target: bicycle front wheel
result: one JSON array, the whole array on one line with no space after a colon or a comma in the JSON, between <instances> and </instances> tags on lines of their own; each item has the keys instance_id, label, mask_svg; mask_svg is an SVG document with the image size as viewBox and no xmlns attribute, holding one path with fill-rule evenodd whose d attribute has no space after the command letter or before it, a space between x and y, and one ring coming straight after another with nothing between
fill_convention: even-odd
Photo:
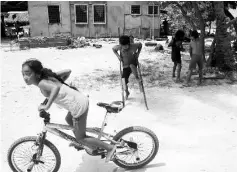
<instances>
[{"instance_id":1,"label":"bicycle front wheel","mask_svg":"<svg viewBox=\"0 0 237 172\"><path fill-rule=\"evenodd\" d=\"M119 141L124 142L124 146L117 149L116 152L114 160L113 160L115 164L123 168L128 169L137 169L143 167L154 159L158 151L159 147L159 142L157 137L154 132L144 127L134 126L136 127L129 127L124 129L115 135L113 139L116 141Z\"/></svg>"},{"instance_id":2,"label":"bicycle front wheel","mask_svg":"<svg viewBox=\"0 0 237 172\"><path fill-rule=\"evenodd\" d=\"M36 143L37 137L33 136L27 136L29 137L24 137L19 139L13 143L9 149L7 157L8 159L8 163L13 172L26 172L31 163L34 163L31 172L56 172L58 171L61 164L61 158L60 154L58 150L50 141L46 140L44 142L44 146L42 154L37 163L35 163L35 161L39 147Z\"/></svg>"}]
</instances>

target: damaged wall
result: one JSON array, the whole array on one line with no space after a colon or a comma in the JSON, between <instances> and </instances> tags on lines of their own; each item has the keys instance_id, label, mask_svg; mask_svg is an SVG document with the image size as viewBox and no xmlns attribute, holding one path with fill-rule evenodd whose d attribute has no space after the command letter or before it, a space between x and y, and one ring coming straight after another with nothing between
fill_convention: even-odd
<instances>
[{"instance_id":1,"label":"damaged wall","mask_svg":"<svg viewBox=\"0 0 237 172\"><path fill-rule=\"evenodd\" d=\"M148 1L29 1L29 11L30 17L31 35L34 36L52 36L58 33L66 33L74 35L72 36L99 37L118 36L118 26L120 29L120 34L131 34L137 37L145 38L150 37L150 29L153 28L153 15L148 15ZM75 4L88 4L88 23L84 24L76 24L75 19ZM60 5L60 11L61 23L57 24L48 24L48 5L52 4ZM105 4L105 8L106 22L103 24L97 24L93 23L94 17L93 8L93 4ZM131 15L131 5L140 5L141 15ZM157 36L160 29L159 19L159 15L155 15L155 36Z\"/></svg>"},{"instance_id":2,"label":"damaged wall","mask_svg":"<svg viewBox=\"0 0 237 172\"><path fill-rule=\"evenodd\" d=\"M69 2L67 1L28 1L28 5L29 17L30 26L31 36L52 36L58 33L62 33L69 34L70 32L70 25L69 6ZM48 5L59 5L60 9L60 23L58 24L49 24L48 9Z\"/></svg>"}]
</instances>

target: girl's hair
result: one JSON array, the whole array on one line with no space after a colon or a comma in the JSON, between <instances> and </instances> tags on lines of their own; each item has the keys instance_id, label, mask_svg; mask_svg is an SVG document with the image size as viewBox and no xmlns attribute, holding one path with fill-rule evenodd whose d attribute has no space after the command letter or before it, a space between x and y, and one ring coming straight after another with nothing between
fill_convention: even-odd
<instances>
[{"instance_id":1,"label":"girl's hair","mask_svg":"<svg viewBox=\"0 0 237 172\"><path fill-rule=\"evenodd\" d=\"M119 43L122 45L130 45L130 37L126 35L124 35L119 38Z\"/></svg>"},{"instance_id":2,"label":"girl's hair","mask_svg":"<svg viewBox=\"0 0 237 172\"><path fill-rule=\"evenodd\" d=\"M25 61L22 65L22 67L26 65L30 67L29 68L37 74L38 74L40 78L39 78L40 80L44 79L48 79L54 81L56 80L54 79L56 79L63 84L64 84L76 90L78 90L74 87L72 87L67 84L55 73L50 69L46 68L44 68L42 64L39 60L35 59L29 59Z\"/></svg>"},{"instance_id":3,"label":"girl's hair","mask_svg":"<svg viewBox=\"0 0 237 172\"><path fill-rule=\"evenodd\" d=\"M197 30L193 30L191 34L191 36L193 36L196 40L199 36L199 32L198 34Z\"/></svg>"},{"instance_id":4,"label":"girl's hair","mask_svg":"<svg viewBox=\"0 0 237 172\"><path fill-rule=\"evenodd\" d=\"M185 35L184 31L182 30L178 30L175 34L175 39L178 40L182 40Z\"/></svg>"}]
</instances>

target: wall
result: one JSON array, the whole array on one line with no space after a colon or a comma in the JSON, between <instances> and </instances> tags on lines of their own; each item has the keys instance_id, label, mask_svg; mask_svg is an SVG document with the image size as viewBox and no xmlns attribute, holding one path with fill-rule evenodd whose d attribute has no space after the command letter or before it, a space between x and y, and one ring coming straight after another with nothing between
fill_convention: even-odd
<instances>
[{"instance_id":1,"label":"wall","mask_svg":"<svg viewBox=\"0 0 237 172\"><path fill-rule=\"evenodd\" d=\"M75 36L96 37L96 36L100 37L109 36L118 36L118 26L120 29L120 34L132 34L137 37L150 37L150 28L153 28L153 15L148 15L148 2L146 1L89 1L70 1L70 6L72 26L72 34ZM76 4L88 4L88 11L89 9L88 20L89 20L88 24L75 24L75 18L74 5ZM98 25L93 24L93 19L92 4L106 4L106 24L96 24ZM141 5L141 15L135 17L130 15L130 6L135 4ZM158 36L159 28L160 30L158 19L159 19L158 15L155 15L155 36Z\"/></svg>"},{"instance_id":2,"label":"wall","mask_svg":"<svg viewBox=\"0 0 237 172\"><path fill-rule=\"evenodd\" d=\"M153 15L148 15L148 1L29 1L28 4L30 18L31 34L33 36L52 36L58 33L70 33L74 36L96 37L113 36L111 37L118 36L118 26L120 29L120 34L131 34L137 37L145 38L150 37L150 28L153 28ZM106 24L93 24L93 17L92 4L106 4ZM88 24L75 24L75 12L74 5L76 4L88 4ZM51 4L59 4L61 8L61 24L48 24L48 12L47 5ZM141 5L141 15L135 16L130 14L130 6L135 4ZM158 36L159 29L159 19L158 15L155 15L155 36Z\"/></svg>"},{"instance_id":3,"label":"wall","mask_svg":"<svg viewBox=\"0 0 237 172\"><path fill-rule=\"evenodd\" d=\"M79 36L90 37L94 37L98 36L99 37L106 36L107 34L108 23L107 16L108 18L107 10L107 6L106 9L106 24L93 24L93 9L92 4L107 4L107 2L105 1L70 1L71 20L72 31L72 35L77 37ZM88 6L88 24L75 24L75 4L87 4Z\"/></svg>"},{"instance_id":4,"label":"wall","mask_svg":"<svg viewBox=\"0 0 237 172\"><path fill-rule=\"evenodd\" d=\"M28 1L29 20L30 22L31 36L52 36L58 33L61 33L70 34L71 30L70 26L69 3L68 1ZM60 7L60 24L48 24L48 10L47 6L50 5L59 5Z\"/></svg>"},{"instance_id":5,"label":"wall","mask_svg":"<svg viewBox=\"0 0 237 172\"><path fill-rule=\"evenodd\" d=\"M153 15L148 15L148 1L126 1L125 8L125 30L125 34L131 34L137 37L139 37L146 38L151 36L151 32L153 28ZM154 15L154 25L155 33L154 31L155 36L159 36L160 28L160 24L159 13L158 15ZM141 11L141 15L131 15L131 5L140 5Z\"/></svg>"}]
</instances>

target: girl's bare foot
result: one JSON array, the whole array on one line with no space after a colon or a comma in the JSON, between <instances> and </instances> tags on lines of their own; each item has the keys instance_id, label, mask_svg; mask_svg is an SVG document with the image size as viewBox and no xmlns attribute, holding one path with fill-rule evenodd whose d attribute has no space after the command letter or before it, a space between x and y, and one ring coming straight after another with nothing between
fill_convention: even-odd
<instances>
[{"instance_id":1,"label":"girl's bare foot","mask_svg":"<svg viewBox=\"0 0 237 172\"><path fill-rule=\"evenodd\" d=\"M115 145L112 149L112 150L107 152L107 154L105 162L109 162L112 158L116 150L117 146Z\"/></svg>"}]
</instances>

